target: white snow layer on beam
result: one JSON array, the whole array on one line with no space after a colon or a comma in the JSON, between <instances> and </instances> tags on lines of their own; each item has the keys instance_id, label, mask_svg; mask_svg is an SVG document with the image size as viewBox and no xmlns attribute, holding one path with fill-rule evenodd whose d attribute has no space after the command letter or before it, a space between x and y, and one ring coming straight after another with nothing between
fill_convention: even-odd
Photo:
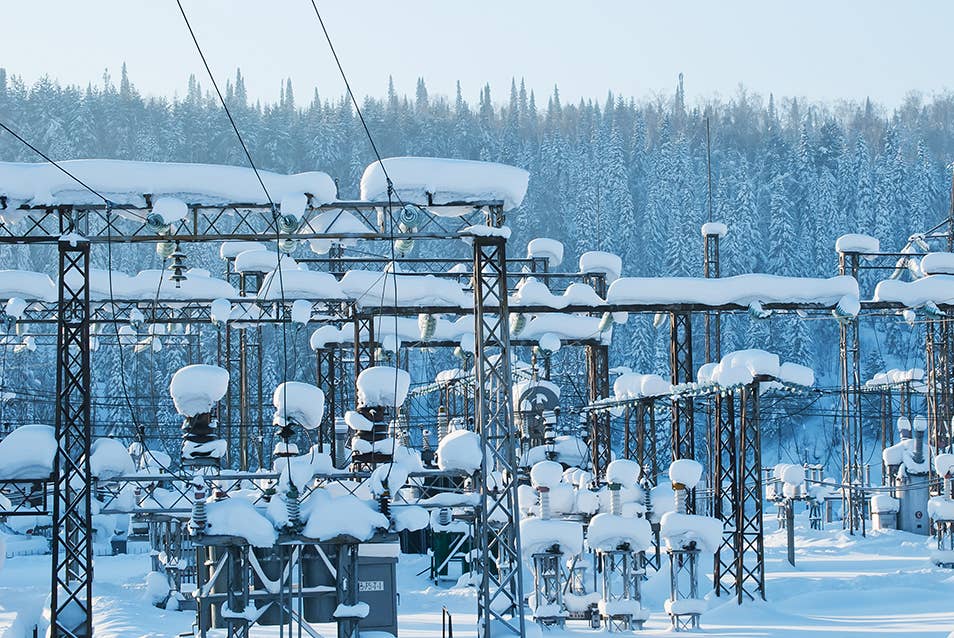
<instances>
[{"instance_id":1,"label":"white snow layer on beam","mask_svg":"<svg viewBox=\"0 0 954 638\"><path fill-rule=\"evenodd\" d=\"M110 283L110 275L108 271L97 269L90 269L89 284L91 298L95 300L113 299L153 299L157 297L161 300L206 300L237 297L238 293L234 287L226 281L212 277L206 269L193 268L185 272L186 279L177 284L171 280L172 272L160 270L144 270L133 276L113 270ZM0 280L0 290L2 290L2 280ZM163 282L160 287L160 276Z\"/></svg>"},{"instance_id":2,"label":"white snow layer on beam","mask_svg":"<svg viewBox=\"0 0 954 638\"><path fill-rule=\"evenodd\" d=\"M502 200L505 210L518 207L522 202L527 190L529 173L523 169L498 163L454 159L413 157L384 158L383 162L398 197L405 202L419 205L463 203L498 200ZM374 162L366 168L361 179L360 190L361 199L367 201L387 201L387 181L380 163ZM466 208L459 212L466 213Z\"/></svg>"},{"instance_id":3,"label":"white snow layer on beam","mask_svg":"<svg viewBox=\"0 0 954 638\"><path fill-rule=\"evenodd\" d=\"M941 305L954 303L954 275L936 274L912 281L884 280L878 283L875 289L873 297L874 301L893 302L911 308L918 308L930 303Z\"/></svg>"},{"instance_id":4,"label":"white snow layer on beam","mask_svg":"<svg viewBox=\"0 0 954 638\"><path fill-rule=\"evenodd\" d=\"M267 248L265 244L259 242L235 240L228 240L221 243L219 254L222 259L234 258L244 252L252 250L264 250Z\"/></svg>"},{"instance_id":5,"label":"white snow layer on beam","mask_svg":"<svg viewBox=\"0 0 954 638\"><path fill-rule=\"evenodd\" d=\"M303 270L287 270L283 269L279 274L278 270L270 272L264 277L257 298L264 300L295 299L342 299L346 296L337 280L331 274L322 272Z\"/></svg>"},{"instance_id":6,"label":"white snow layer on beam","mask_svg":"<svg viewBox=\"0 0 954 638\"><path fill-rule=\"evenodd\" d=\"M6 299L17 297L28 300L57 301L57 289L52 279L46 273L18 270L0 270L0 299Z\"/></svg>"},{"instance_id":7,"label":"white snow layer on beam","mask_svg":"<svg viewBox=\"0 0 954 638\"><path fill-rule=\"evenodd\" d=\"M937 275L941 274L950 275L954 274L954 253L946 252L938 252L925 255L921 260L921 270L927 275Z\"/></svg>"},{"instance_id":8,"label":"white snow layer on beam","mask_svg":"<svg viewBox=\"0 0 954 638\"><path fill-rule=\"evenodd\" d=\"M810 278L788 277L764 274L746 274L723 278L662 277L656 278L641 278L629 277L618 279L608 289L607 300L610 304L653 305L676 304L693 304L707 306L741 305L746 306L753 302L770 303L809 303L836 307L843 299L856 305L859 298L858 284L854 278L847 276L840 276L829 278Z\"/></svg>"},{"instance_id":9,"label":"white snow layer on beam","mask_svg":"<svg viewBox=\"0 0 954 638\"><path fill-rule=\"evenodd\" d=\"M410 306L435 305L448 305L466 308L473 307L473 295L465 292L457 282L428 275L405 275L365 270L349 270L340 281L341 288L348 297L353 299L360 305Z\"/></svg>"},{"instance_id":10,"label":"white snow layer on beam","mask_svg":"<svg viewBox=\"0 0 954 638\"><path fill-rule=\"evenodd\" d=\"M532 306L543 306L558 309L562 309L569 305L575 305L596 306L605 305L605 301L599 297L593 288L587 284L577 283L570 284L561 296L552 293L546 285L535 278L529 277L518 283L515 293L509 297L511 307Z\"/></svg>"},{"instance_id":11,"label":"white snow layer on beam","mask_svg":"<svg viewBox=\"0 0 954 638\"><path fill-rule=\"evenodd\" d=\"M621 400L668 395L672 389L672 385L657 374L643 374L630 372L622 374L614 381L613 388L614 398Z\"/></svg>"},{"instance_id":12,"label":"white snow layer on beam","mask_svg":"<svg viewBox=\"0 0 954 638\"><path fill-rule=\"evenodd\" d=\"M90 159L63 161L60 165L104 196L117 203L141 206L146 203L141 195L172 196L191 204L214 204L233 203L266 204L268 200L254 172L249 168L235 166ZM0 163L0 193L12 200L30 205L52 205L64 203L91 203L102 204L101 200L48 163L5 163ZM325 173L315 172L287 175L258 171L273 200L277 202L290 195L311 194L313 204L325 204L337 199L337 190L333 180Z\"/></svg>"},{"instance_id":13,"label":"white snow layer on beam","mask_svg":"<svg viewBox=\"0 0 954 638\"><path fill-rule=\"evenodd\" d=\"M236 255L233 267L235 272L242 273L250 272L255 273L266 273L275 269L280 263L283 270L297 270L302 267L291 257L283 254L280 261L277 251L263 248L244 251Z\"/></svg>"}]
</instances>

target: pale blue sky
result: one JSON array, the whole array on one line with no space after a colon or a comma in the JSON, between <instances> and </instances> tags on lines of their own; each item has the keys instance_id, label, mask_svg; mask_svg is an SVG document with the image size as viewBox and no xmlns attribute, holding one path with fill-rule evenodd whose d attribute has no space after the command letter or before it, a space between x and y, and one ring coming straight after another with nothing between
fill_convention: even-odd
<instances>
[{"instance_id":1,"label":"pale blue sky","mask_svg":"<svg viewBox=\"0 0 954 638\"><path fill-rule=\"evenodd\" d=\"M953 86L951 28L954 23L954 1L823 0L688 2L572 2L561 0L319 0L319 5L356 93L382 95L390 73L399 91L413 94L416 77L423 76L431 92L453 96L454 80L461 79L466 99L474 103L481 85L490 81L496 101L507 99L511 77L524 76L542 104L556 83L565 99L604 98L608 90L627 96L644 97L673 88L679 71L685 74L688 99L734 93L741 82L754 92L822 99L874 97L893 108L913 89L928 95ZM136 85L146 94L181 95L190 72L209 87L174 0L6 0L3 4L4 29L0 39L0 64L31 82L43 74L71 83L97 82L107 66L116 78L124 60ZM307 99L316 84L325 96L342 94L343 88L308 0L183 0L216 76L224 79L241 66L252 98L276 99L281 78L292 77L299 102Z\"/></svg>"}]
</instances>

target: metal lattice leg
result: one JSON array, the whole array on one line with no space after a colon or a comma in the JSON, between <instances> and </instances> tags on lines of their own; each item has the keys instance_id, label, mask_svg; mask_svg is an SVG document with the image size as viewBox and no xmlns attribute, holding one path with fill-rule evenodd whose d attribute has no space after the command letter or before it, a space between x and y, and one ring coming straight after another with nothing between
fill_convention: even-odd
<instances>
[{"instance_id":1,"label":"metal lattice leg","mask_svg":"<svg viewBox=\"0 0 954 638\"><path fill-rule=\"evenodd\" d=\"M670 316L670 330L671 346L670 351L671 379L673 386L694 381L692 349L691 313L673 312ZM693 404L691 398L683 398L672 402L672 459L695 459L695 441ZM695 495L693 490L687 496L687 513L695 513Z\"/></svg>"},{"instance_id":2,"label":"metal lattice leg","mask_svg":"<svg viewBox=\"0 0 954 638\"><path fill-rule=\"evenodd\" d=\"M594 475L598 478L602 476L611 459L611 440L610 415L607 411L597 410L589 413L591 432L591 452ZM591 403L609 396L609 381L608 346L600 345L587 345L585 349L586 355L588 387L588 398Z\"/></svg>"},{"instance_id":3,"label":"metal lattice leg","mask_svg":"<svg viewBox=\"0 0 954 638\"><path fill-rule=\"evenodd\" d=\"M57 446L54 467L54 490L52 547L51 634L54 638L69 637L83 638L92 636L91 611L93 564L91 515L90 435L89 304L89 241L81 238L59 240L59 273L56 430Z\"/></svg>"}]
</instances>

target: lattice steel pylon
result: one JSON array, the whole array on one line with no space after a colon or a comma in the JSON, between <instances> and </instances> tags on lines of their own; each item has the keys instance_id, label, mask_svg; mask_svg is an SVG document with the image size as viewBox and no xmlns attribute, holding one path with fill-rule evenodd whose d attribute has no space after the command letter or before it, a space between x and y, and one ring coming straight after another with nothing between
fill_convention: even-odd
<instances>
[{"instance_id":1,"label":"lattice steel pylon","mask_svg":"<svg viewBox=\"0 0 954 638\"><path fill-rule=\"evenodd\" d=\"M719 394L715 398L715 416L716 424L714 456L715 475L713 482L713 516L723 522L723 537L714 559L713 572L714 588L717 596L733 591L737 581L736 566L736 558L738 551L738 540L736 532L738 468L738 440L736 428L734 394Z\"/></svg>"},{"instance_id":2,"label":"lattice steel pylon","mask_svg":"<svg viewBox=\"0 0 954 638\"><path fill-rule=\"evenodd\" d=\"M843 488L843 499L844 523L852 535L858 529L865 535L864 496L859 487L864 483L864 453L861 406L860 337L858 317L850 317L839 320L840 340L841 395L843 425L842 432L843 484L851 487ZM858 278L860 257L859 253L839 253L839 274Z\"/></svg>"},{"instance_id":3,"label":"lattice steel pylon","mask_svg":"<svg viewBox=\"0 0 954 638\"><path fill-rule=\"evenodd\" d=\"M54 638L86 638L92 636L91 610L93 570L90 455L91 437L90 409L89 292L89 269L90 247L88 239L70 234L76 230L69 211L63 211L64 235L58 242L59 266L57 340L57 400L55 421L57 445L54 466L52 558L51 618L50 635Z\"/></svg>"},{"instance_id":4,"label":"lattice steel pylon","mask_svg":"<svg viewBox=\"0 0 954 638\"><path fill-rule=\"evenodd\" d=\"M521 636L525 636L525 620L523 604L523 581L517 503L516 449L518 442L513 423L509 326L509 313L507 301L506 238L494 236L473 237L474 258L476 405L476 425L485 453L481 468L478 546L483 564L478 599L478 635L488 638L503 628ZM492 486L489 477L495 471L499 473Z\"/></svg>"},{"instance_id":5,"label":"lattice steel pylon","mask_svg":"<svg viewBox=\"0 0 954 638\"><path fill-rule=\"evenodd\" d=\"M319 451L328 451L334 459L335 433L335 419L338 414L337 387L338 380L339 350L335 347L321 347L315 349L316 359L316 385L323 391L325 398L325 407L319 427L319 434L318 439Z\"/></svg>"}]
</instances>

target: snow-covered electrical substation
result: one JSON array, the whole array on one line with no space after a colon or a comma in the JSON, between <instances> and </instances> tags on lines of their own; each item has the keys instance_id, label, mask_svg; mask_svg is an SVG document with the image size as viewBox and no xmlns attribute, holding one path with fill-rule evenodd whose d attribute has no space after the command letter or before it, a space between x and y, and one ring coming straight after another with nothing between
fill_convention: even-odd
<instances>
[{"instance_id":1,"label":"snow-covered electrical substation","mask_svg":"<svg viewBox=\"0 0 954 638\"><path fill-rule=\"evenodd\" d=\"M697 629L715 605L747 606L772 595L766 556L766 512L775 505L790 562L795 563L795 511L807 510L812 533L865 536L872 527L934 536L924 562L954 568L953 334L946 317L954 306L954 217L916 235L895 253L863 234L838 239L839 272L826 279L749 274L720 278L720 251L731 250L731 227L708 221L697 238L706 268L699 278L633 278L617 255L593 250L566 264L562 243L544 237L513 247L506 217L523 199L530 176L523 169L485 162L404 157L374 162L363 172L360 201L339 201L334 179L323 173L276 175L237 167L93 160L62 163L81 184L49 164L0 164L0 242L21 251L48 244L56 258L48 273L0 270L3 349L56 352L47 378L56 395L55 423L20 423L0 438L0 567L8 572L32 553L48 554L49 599L43 610L20 610L14 627L24 635L92 637L112 612L95 609L99 564L149 566L140 590L164 627L142 618L142 635L310 636L373 637L472 632L484 636ZM120 360L179 348L185 364L152 398L181 419L181 442L171 454L132 412L123 424L96 422L91 371L112 350ZM760 421L764 402L794 401L809 395L840 406L841 474L819 466L763 467ZM732 313L768 322L779 315L834 323L840 332L840 389L816 388L814 371L765 349L721 352L720 321ZM896 329L924 323L923 368L861 376L862 325L869 316L901 316ZM614 328L641 314L671 336L669 378L609 360ZM110 267L134 244L153 244L166 268L129 273ZM403 612L404 564L423 568L434 602ZM190 256L214 250L221 259L221 273L187 266ZM265 366L263 330L283 349L276 370ZM439 608L445 591L476 592L451 612ZM881 423L880 451L861 436L865 422ZM885 278L866 291L860 272L879 268ZM664 599L643 595L650 582L664 583ZM128 402L130 387L109 391ZM447 366L423 377L436 360ZM289 355L309 347L314 358Z\"/></svg>"}]
</instances>

